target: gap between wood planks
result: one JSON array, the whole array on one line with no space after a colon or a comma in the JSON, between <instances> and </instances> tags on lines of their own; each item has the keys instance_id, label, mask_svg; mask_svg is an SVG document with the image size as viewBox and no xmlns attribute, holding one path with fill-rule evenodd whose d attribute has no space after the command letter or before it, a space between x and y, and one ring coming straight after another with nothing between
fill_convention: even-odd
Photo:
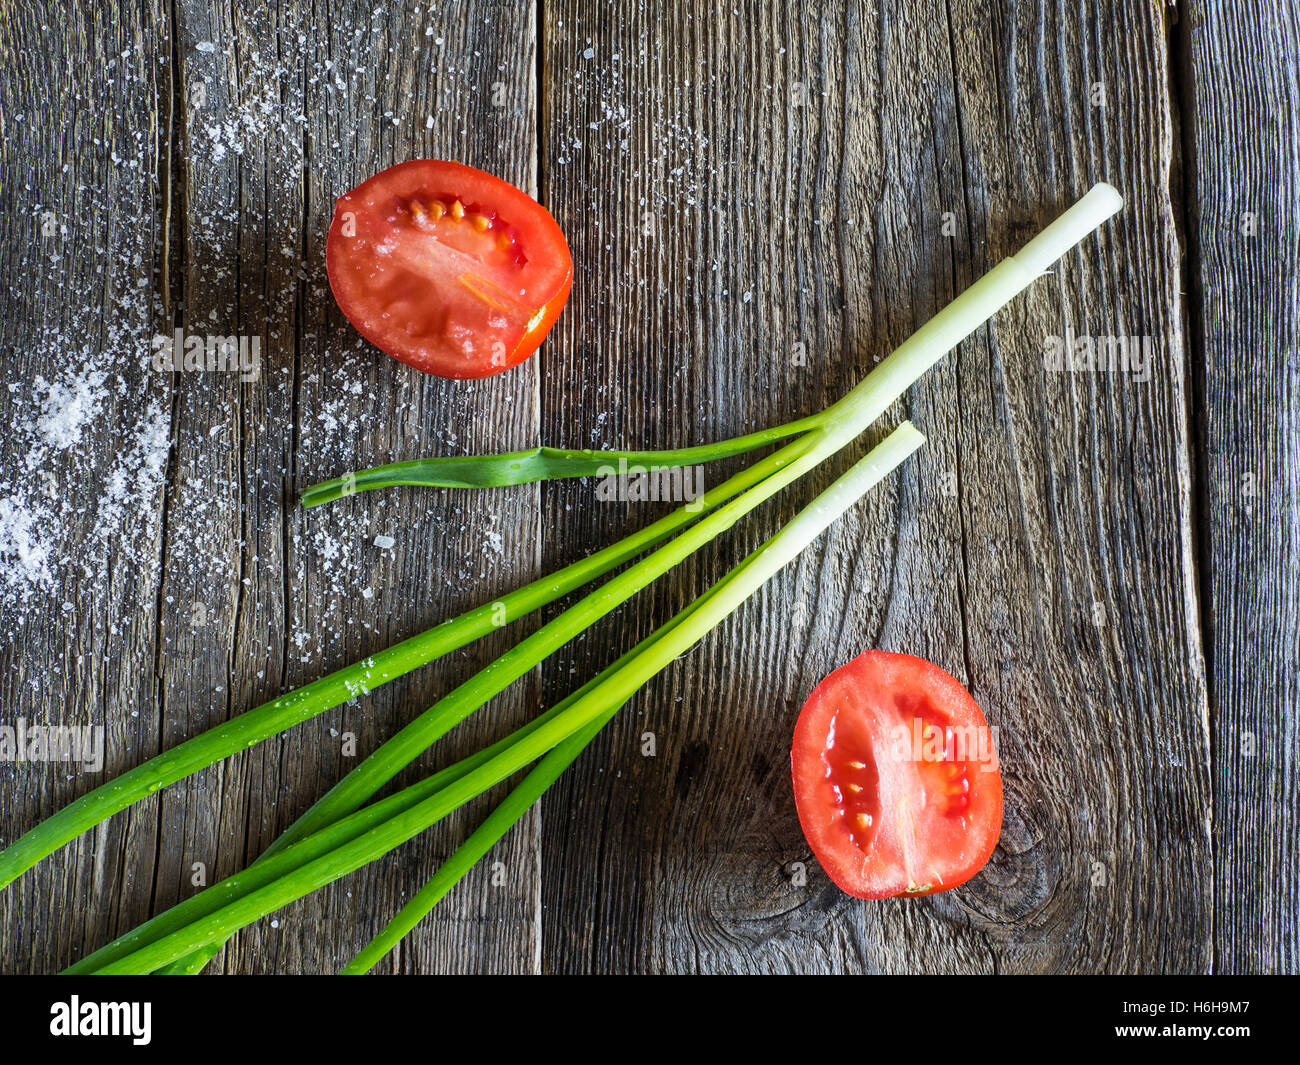
<instances>
[{"instance_id":1,"label":"gap between wood planks","mask_svg":"<svg viewBox=\"0 0 1300 1065\"><path fill-rule=\"evenodd\" d=\"M1192 138L1195 113L1188 37L1191 27L1174 6L1165 9L1165 22L1170 113L1174 126L1175 157L1172 161L1170 197L1181 254L1179 293L1187 335L1185 377L1190 383L1187 393L1188 459L1192 477L1192 512L1189 527L1193 540L1193 567L1202 670L1205 677L1204 724L1210 760L1208 787L1210 830L1207 834L1211 860L1210 951L1211 972L1216 966L1217 877L1213 876L1217 852L1213 823L1216 794L1214 774L1214 723L1210 709L1215 701L1217 679L1211 666L1213 659L1212 603L1210 589L1210 549L1207 453L1204 332L1196 268L1199 261L1199 217L1195 212L1195 149Z\"/></svg>"}]
</instances>

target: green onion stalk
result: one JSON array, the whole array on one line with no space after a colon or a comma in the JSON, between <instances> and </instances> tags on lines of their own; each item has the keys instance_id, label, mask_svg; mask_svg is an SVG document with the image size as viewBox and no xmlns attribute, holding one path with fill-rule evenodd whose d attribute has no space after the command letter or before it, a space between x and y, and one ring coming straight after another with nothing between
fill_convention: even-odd
<instances>
[{"instance_id":1,"label":"green onion stalk","mask_svg":"<svg viewBox=\"0 0 1300 1065\"><path fill-rule=\"evenodd\" d=\"M686 506L585 559L208 730L85 794L0 851L0 888L101 821L168 785L472 642L637 559L449 694L382 745L297 820L251 868L187 900L87 958L69 971L197 972L231 932L380 856L530 764L536 766L392 922L344 971L364 972L400 939L535 801L637 689L706 634L849 505L921 444L921 435L905 423L792 520L787 527L667 625L569 698L496 744L386 799L370 802L379 790L442 735L543 659L767 500L853 442L926 371L1123 206L1115 189L1098 184L1018 253L996 266L917 331L843 398L815 416L710 445L661 452L581 451L541 448L502 455L431 459L379 467L311 487L303 495L309 507L360 491L398 485L488 487L605 473L619 462L668 465L714 461L785 441L781 447Z\"/></svg>"}]
</instances>

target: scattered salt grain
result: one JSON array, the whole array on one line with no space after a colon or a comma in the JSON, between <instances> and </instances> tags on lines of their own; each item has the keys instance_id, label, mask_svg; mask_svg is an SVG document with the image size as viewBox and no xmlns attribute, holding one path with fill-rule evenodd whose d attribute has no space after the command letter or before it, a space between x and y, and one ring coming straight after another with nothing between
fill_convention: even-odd
<instances>
[{"instance_id":1,"label":"scattered salt grain","mask_svg":"<svg viewBox=\"0 0 1300 1065\"><path fill-rule=\"evenodd\" d=\"M30 389L30 402L19 401L9 435L24 460L9 467L9 476L0 479L0 586L5 593L3 620L21 628L33 599L56 591L65 575L104 580L110 551L128 563L150 542L157 521L162 480L170 442L168 421L156 401L144 403L144 412L122 431L115 426L103 435L114 441L107 463L84 440L111 397L108 373L95 363L112 358L111 353L81 353L85 360L52 383L37 375ZM122 389L122 378L115 379L113 388Z\"/></svg>"},{"instance_id":2,"label":"scattered salt grain","mask_svg":"<svg viewBox=\"0 0 1300 1065\"><path fill-rule=\"evenodd\" d=\"M47 383L40 375L36 379L36 392L46 391L40 402L40 413L36 422L36 429L43 442L54 450L65 450L80 441L82 431L98 412L106 393L103 384L107 375L100 370L73 377L65 382Z\"/></svg>"}]
</instances>

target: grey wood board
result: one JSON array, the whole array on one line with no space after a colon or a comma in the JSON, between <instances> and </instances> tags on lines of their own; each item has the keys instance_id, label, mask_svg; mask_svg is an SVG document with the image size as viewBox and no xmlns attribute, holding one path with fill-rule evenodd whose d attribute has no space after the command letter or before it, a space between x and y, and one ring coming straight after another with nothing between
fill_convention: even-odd
<instances>
[{"instance_id":1,"label":"grey wood board","mask_svg":"<svg viewBox=\"0 0 1300 1065\"><path fill-rule=\"evenodd\" d=\"M1205 699L1190 545L1189 437L1175 229L1169 191L1173 134L1161 13L1107 4L1045 20L989 13L987 4L850 4L813 20L792 4L646 6L611 26L599 6L573 2L548 11L544 188L583 265L543 390L547 441L616 446L682 446L813 412L849 387L925 319L1099 179L1113 181L1129 200L1126 212L928 376L885 421L909 416L931 437L928 447L749 605L632 704L545 807L545 961L552 971L1202 971L1210 967L1209 800ZM873 645L930 657L967 683L999 730L1008 799L1001 844L987 870L963 889L926 900L865 904L841 895L813 865L795 818L786 757L795 713L816 681L836 665ZM656 615L631 612L574 656L584 675L607 642L621 648L776 528L794 506L787 501L742 526L655 599ZM1070 324L1078 333L1151 335L1158 352L1152 376L1047 373L1042 344ZM549 487L552 564L611 534L622 518L586 504L583 487ZM572 684L564 659L546 673L550 698ZM656 757L641 755L644 733L656 733Z\"/></svg>"},{"instance_id":2,"label":"grey wood board","mask_svg":"<svg viewBox=\"0 0 1300 1065\"><path fill-rule=\"evenodd\" d=\"M1221 972L1295 972L1300 964L1300 883L1296 829L1300 772L1296 726L1300 692L1300 490L1300 357L1297 353L1298 287L1293 236L1300 221L1300 88L1295 61L1300 34L1294 5L1264 2L1233 5L1193 4L1180 28L1191 262L1187 268L1193 325L1200 349L1198 410L1202 423L1200 514L1211 692L1214 811L1215 969Z\"/></svg>"}]
</instances>

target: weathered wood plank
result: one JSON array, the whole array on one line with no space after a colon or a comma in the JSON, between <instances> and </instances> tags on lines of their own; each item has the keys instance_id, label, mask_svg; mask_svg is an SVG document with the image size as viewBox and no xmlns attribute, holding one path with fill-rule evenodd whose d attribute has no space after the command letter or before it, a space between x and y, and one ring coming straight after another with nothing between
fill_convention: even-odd
<instances>
[{"instance_id":1,"label":"weathered wood plank","mask_svg":"<svg viewBox=\"0 0 1300 1065\"><path fill-rule=\"evenodd\" d=\"M157 750L159 724L153 692L160 516L168 435L168 383L147 369L165 246L158 207L158 174L164 166L169 88L168 49L163 8L148 2L43 13L35 6L6 4L0 12L0 191L5 239L0 240L0 350L9 384L0 394L5 430L0 445L0 724L92 726L103 730L104 766L98 773L69 763L8 762L0 767L0 846L73 798ZM83 838L0 894L0 972L49 972L148 913L149 885L133 878L137 853L155 853L157 804L142 806L142 828L122 818Z\"/></svg>"},{"instance_id":2,"label":"weathered wood plank","mask_svg":"<svg viewBox=\"0 0 1300 1065\"><path fill-rule=\"evenodd\" d=\"M1206 971L1210 963L1208 732L1191 535L1187 363L1179 280L1179 249L1169 190L1174 150L1163 5L1099 4L1063 14L1060 28L1019 11L1009 51L992 46L977 4L953 8L971 229L988 233L987 264L1016 249L1024 235L992 219L1027 217L1015 203L1062 205L1096 179L1108 179L1124 193L1127 207L1098 240L1063 261L1054 279L1000 319L986 350L959 363L964 433L961 501L967 514L967 613L980 606L984 621L968 620L974 691L1007 708L1001 721L1011 790L1018 798L1004 829L1004 881L987 878L978 906L997 890L1004 912L1018 917L1020 927L989 932L1007 970ZM1151 347L1144 364L1129 371L1044 373L1043 339L1069 331L1094 338L1129 337ZM1013 91L991 89L986 64L1006 72ZM1025 220L1040 224L1052 213L1037 207Z\"/></svg>"},{"instance_id":3,"label":"weathered wood plank","mask_svg":"<svg viewBox=\"0 0 1300 1065\"><path fill-rule=\"evenodd\" d=\"M749 607L635 701L544 806L544 965L551 971L1024 971L1205 970L1209 964L1208 751L1189 528L1188 442L1176 238L1168 190L1173 142L1160 11L1106 3L1044 15L974 3L849 5L810 20L803 6L694 4L619 12L573 0L547 10L543 190L574 245L578 281L543 380L543 438L555 443L660 446L698 442L810 412L844 391L882 354L1096 180L1111 179L1130 200L1124 217L930 376L887 421L908 413L932 444ZM922 901L863 904L840 895L813 865L794 818L786 758L794 713L818 677L870 645L929 656L967 682L1001 734L1008 803L1001 846L988 870L964 889ZM609 641L622 648L774 528L788 501L738 530L640 608L544 674L550 699L591 669ZM1153 336L1157 354L1151 376L1046 373L1042 345L1070 324L1076 332ZM650 516L590 506L589 485L546 490L553 563ZM656 733L657 757L641 756L642 733ZM806 887L792 881L793 862L811 867Z\"/></svg>"},{"instance_id":4,"label":"weathered wood plank","mask_svg":"<svg viewBox=\"0 0 1300 1065\"><path fill-rule=\"evenodd\" d=\"M345 470L428 453L525 447L537 438L536 364L480 384L429 379L365 346L335 308L324 275L324 240L336 197L379 168L420 156L458 158L535 187L535 35L532 8L505 2L400 9L345 3L258 5L184 0L175 9L92 15L67 35L43 32L27 12L5 20L4 115L24 115L4 130L6 223L25 228L1 250L7 304L2 345L21 382L57 377L73 338L126 382L103 398L82 457L57 455L50 469L74 484L48 609L6 602L5 707L31 719L107 722L111 773L270 697L524 583L537 573L537 490L489 494L405 492L362 497L307 515L296 504L301 487ZM48 972L194 890L196 862L210 882L251 862L285 825L377 743L509 644L505 633L361 701L333 712L145 802L6 891L0 967ZM238 936L218 963L227 971L334 971L389 918L482 813L481 803L386 861ZM536 971L540 952L538 822L532 814L384 967L412 971ZM128 497L152 522L120 515L135 554L124 554L114 527L108 573L74 571L105 520L76 478L107 474L151 403L174 446L165 494L161 474ZM257 337L261 358L257 375L149 370L149 335L176 325L185 335ZM6 840L98 779L29 766L4 770L3 834ZM478 747L535 711L537 682L530 679L440 744L438 763ZM60 240L37 241L38 210L51 209L68 230ZM18 424L34 401L26 389L0 397ZM24 464L28 442L5 439L7 468ZM35 662L69 663L41 685ZM391 551L373 545L381 533L397 540ZM171 274L160 265L170 239ZM103 334L86 342L87 322Z\"/></svg>"},{"instance_id":5,"label":"weathered wood plank","mask_svg":"<svg viewBox=\"0 0 1300 1065\"><path fill-rule=\"evenodd\" d=\"M1211 676L1210 698L1214 757L1215 971L1295 973L1300 967L1300 878L1296 821L1300 775L1296 730L1300 691L1300 359L1300 286L1295 257L1295 235L1300 223L1300 78L1297 73L1300 21L1292 4L1257 2L1242 4L1191 4L1180 26L1191 263L1189 272L1193 329L1203 353L1199 383L1205 449L1201 497Z\"/></svg>"},{"instance_id":6,"label":"weathered wood plank","mask_svg":"<svg viewBox=\"0 0 1300 1065\"><path fill-rule=\"evenodd\" d=\"M264 375L252 386L223 381L182 424L194 446L180 461L209 492L219 483L225 496L186 544L229 543L229 561L209 568L225 612L196 639L211 647L209 671L194 648L179 647L167 689L177 704L225 687L232 709L246 707L396 641L531 578L536 566L536 492L525 489L496 496L422 492L364 496L306 515L295 503L301 487L345 470L442 451L523 447L536 438L535 370L531 366L483 384L443 382L409 369L362 343L332 302L324 272L324 240L336 197L372 173L407 158L461 158L529 187L535 166L532 15L515 4L461 5L419 11L345 3L291 5L248 11L204 4L180 8L184 80L204 79L208 106L191 114L184 142L188 165L187 320L196 331L213 315L264 336ZM189 831L180 863L208 853L221 876L245 865L356 760L506 646L502 636L301 727L187 789L174 832ZM386 860L239 936L223 962L228 971L333 971L383 925L473 823L459 816ZM538 954L538 839L532 818L492 856L507 871L499 888L479 869L385 965L409 972L532 971ZM537 695L526 683L440 745L438 762L471 750L532 712ZM507 83L504 107L494 104L493 82ZM226 715L200 708L195 728ZM373 544L381 534L397 541L388 551ZM194 571L183 555L168 570Z\"/></svg>"}]
</instances>

